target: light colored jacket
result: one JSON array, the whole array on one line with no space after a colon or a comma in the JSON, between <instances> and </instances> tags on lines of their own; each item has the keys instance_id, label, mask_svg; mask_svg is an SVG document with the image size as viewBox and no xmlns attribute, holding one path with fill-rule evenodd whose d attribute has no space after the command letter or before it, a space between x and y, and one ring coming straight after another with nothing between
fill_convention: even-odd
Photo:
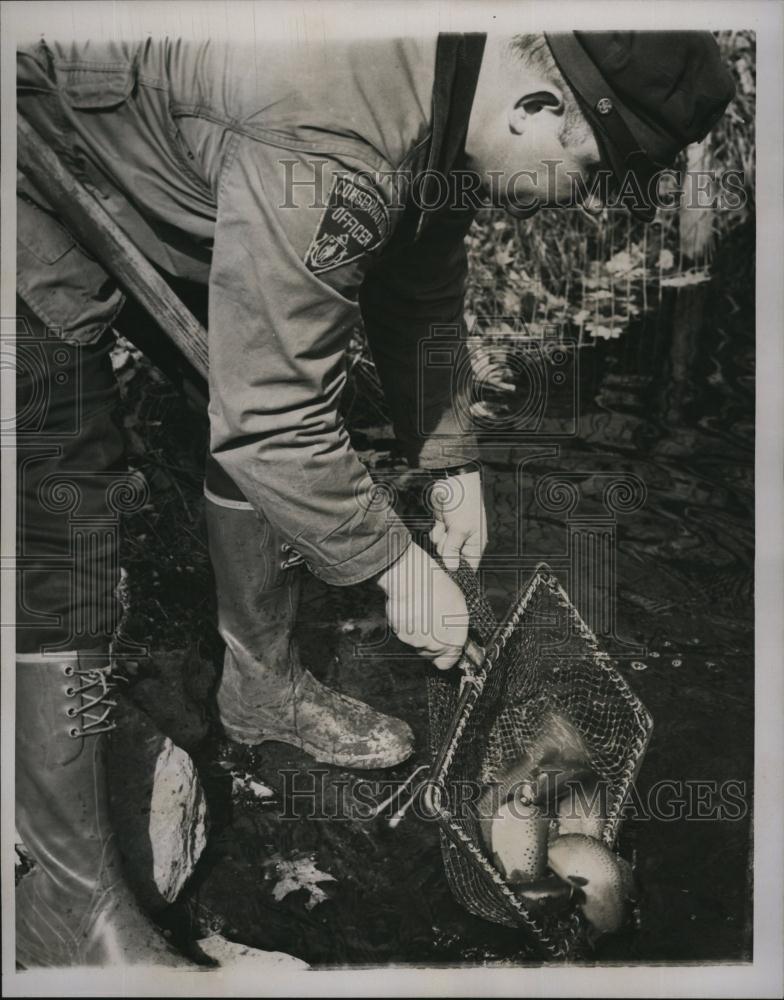
<instances>
[{"instance_id":1,"label":"light colored jacket","mask_svg":"<svg viewBox=\"0 0 784 1000\"><path fill-rule=\"evenodd\" d=\"M290 49L149 39L138 43L40 43L18 52L18 107L152 262L166 273L209 285L210 420L212 453L245 494L295 547L318 576L337 585L357 582L381 571L411 541L399 518L377 502L370 477L352 449L337 409L346 378L346 348L352 331L362 319L401 439L412 460L425 467L451 465L476 456L475 442L452 389L466 363L460 339L466 262L463 238L473 215L469 209L421 212L413 195L428 170L450 171L459 160L481 53L466 59L462 35L430 40L391 40ZM123 292L61 225L25 180L19 186L18 288L28 305L69 339L91 343L111 324L123 303ZM428 349L437 334L440 351Z\"/></svg>"}]
</instances>

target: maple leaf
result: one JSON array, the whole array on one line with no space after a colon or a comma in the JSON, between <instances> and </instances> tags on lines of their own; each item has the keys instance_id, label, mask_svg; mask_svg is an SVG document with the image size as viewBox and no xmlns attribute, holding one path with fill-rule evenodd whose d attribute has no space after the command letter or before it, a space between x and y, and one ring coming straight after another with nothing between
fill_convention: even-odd
<instances>
[{"instance_id":1,"label":"maple leaf","mask_svg":"<svg viewBox=\"0 0 784 1000\"><path fill-rule=\"evenodd\" d=\"M331 875L320 871L316 866L314 858L305 856L288 860L278 859L270 859L280 877L273 889L273 898L277 901L281 901L286 895L304 888L310 896L304 905L309 910L328 898L318 883L338 881Z\"/></svg>"}]
</instances>

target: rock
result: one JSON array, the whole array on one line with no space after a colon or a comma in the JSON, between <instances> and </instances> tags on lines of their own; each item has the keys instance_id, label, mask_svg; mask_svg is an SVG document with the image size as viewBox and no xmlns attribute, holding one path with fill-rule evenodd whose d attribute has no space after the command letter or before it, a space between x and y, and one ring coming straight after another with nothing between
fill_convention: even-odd
<instances>
[{"instance_id":1,"label":"rock","mask_svg":"<svg viewBox=\"0 0 784 1000\"><path fill-rule=\"evenodd\" d=\"M119 697L116 712L117 727L111 734L109 760L109 784L113 824L129 881L143 905L153 911L160 910L175 900L190 876L206 844L208 821L205 796L195 767L189 755L163 734L152 720L126 697Z\"/></svg>"},{"instance_id":2,"label":"rock","mask_svg":"<svg viewBox=\"0 0 784 1000\"><path fill-rule=\"evenodd\" d=\"M152 849L154 881L162 897L168 902L174 902L190 876L206 844L206 801L192 760L186 752L164 736L155 765L149 819L149 838Z\"/></svg>"},{"instance_id":3,"label":"rock","mask_svg":"<svg viewBox=\"0 0 784 1000\"><path fill-rule=\"evenodd\" d=\"M223 967L237 967L273 969L285 968L291 970L311 968L308 964L302 960L282 952L272 951L265 951L231 941L218 934L214 934L197 942L198 946L204 953L218 962Z\"/></svg>"}]
</instances>

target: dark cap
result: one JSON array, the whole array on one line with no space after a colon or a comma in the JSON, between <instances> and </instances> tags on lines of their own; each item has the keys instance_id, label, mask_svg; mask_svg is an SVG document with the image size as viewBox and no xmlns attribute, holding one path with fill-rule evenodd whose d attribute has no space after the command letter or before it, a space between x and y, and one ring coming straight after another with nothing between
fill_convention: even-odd
<instances>
[{"instance_id":1,"label":"dark cap","mask_svg":"<svg viewBox=\"0 0 784 1000\"><path fill-rule=\"evenodd\" d=\"M718 45L710 32L674 31L666 32L582 32L546 34L547 42L560 70L573 92L593 129L603 155L630 211L647 222L654 218L656 207L649 198L656 195L650 182L660 170L671 167L678 152L690 143L702 140L721 117L736 91L733 78L722 60ZM637 192L642 192L645 202L640 202Z\"/></svg>"}]
</instances>

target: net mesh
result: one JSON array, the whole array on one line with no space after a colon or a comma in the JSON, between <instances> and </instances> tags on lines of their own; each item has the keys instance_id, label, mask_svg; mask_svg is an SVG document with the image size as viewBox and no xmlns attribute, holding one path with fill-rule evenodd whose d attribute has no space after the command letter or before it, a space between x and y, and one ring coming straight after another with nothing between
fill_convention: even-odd
<instances>
[{"instance_id":1,"label":"net mesh","mask_svg":"<svg viewBox=\"0 0 784 1000\"><path fill-rule=\"evenodd\" d=\"M524 928L539 949L552 958L577 957L585 948L585 929L576 908L552 916L530 906L510 889L485 853L476 808L466 804L466 791L492 782L513 762L532 754L555 714L577 731L591 767L609 790L602 838L609 847L615 843L626 793L640 765L652 728L651 718L576 611L550 569L542 563L500 627L474 575L466 565L454 574L466 597L472 632L487 651L486 660L467 694L455 672L433 674L428 681L431 750L436 762L433 780L441 789L438 814L447 880L456 899L471 912L492 922Z\"/></svg>"}]
</instances>

